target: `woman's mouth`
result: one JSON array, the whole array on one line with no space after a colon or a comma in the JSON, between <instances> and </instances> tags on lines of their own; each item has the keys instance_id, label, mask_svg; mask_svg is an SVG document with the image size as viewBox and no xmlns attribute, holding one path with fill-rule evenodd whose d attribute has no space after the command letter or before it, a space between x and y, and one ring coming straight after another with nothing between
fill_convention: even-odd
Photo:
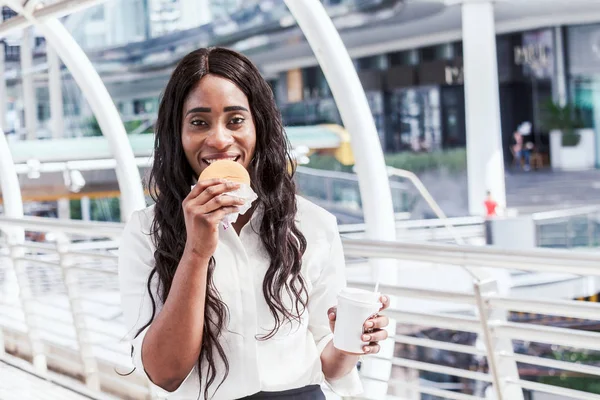
<instances>
[{"instance_id":1,"label":"woman's mouth","mask_svg":"<svg viewBox=\"0 0 600 400\"><path fill-rule=\"evenodd\" d=\"M202 158L202 161L209 165L215 162L215 161L224 160L228 160L237 162L240 158L241 156L239 155L235 155L237 156L216 157L214 157Z\"/></svg>"}]
</instances>

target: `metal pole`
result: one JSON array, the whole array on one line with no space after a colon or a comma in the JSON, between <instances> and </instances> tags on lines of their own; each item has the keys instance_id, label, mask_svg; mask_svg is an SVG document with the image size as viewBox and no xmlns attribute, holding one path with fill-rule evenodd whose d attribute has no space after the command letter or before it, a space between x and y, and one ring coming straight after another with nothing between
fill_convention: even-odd
<instances>
[{"instance_id":1,"label":"metal pole","mask_svg":"<svg viewBox=\"0 0 600 400\"><path fill-rule=\"evenodd\" d=\"M61 62L56 52L51 46L47 46L46 48L48 67L48 82L49 94L52 137L57 138L65 137L64 122L63 97L61 82Z\"/></svg>"},{"instance_id":2,"label":"metal pole","mask_svg":"<svg viewBox=\"0 0 600 400\"><path fill-rule=\"evenodd\" d=\"M502 339L495 337L493 329L493 324L506 322L506 311L501 309L495 310L489 309L486 301L486 297L498 294L498 282L494 280L474 282L474 293L482 331L482 338L485 345L486 355L492 376L494 389L496 397L491 397L495 400L524 400L523 392L520 386L508 384L510 380L519 381L519 373L516 362L510 357L497 357L500 353L511 356L514 352L513 347L512 340L508 339Z\"/></svg>"},{"instance_id":3,"label":"metal pole","mask_svg":"<svg viewBox=\"0 0 600 400\"><path fill-rule=\"evenodd\" d=\"M7 123L6 119L8 100L6 83L5 74L5 49L6 44L2 41L0 44L0 126L3 130L7 130L6 122Z\"/></svg>"},{"instance_id":4,"label":"metal pole","mask_svg":"<svg viewBox=\"0 0 600 400\"><path fill-rule=\"evenodd\" d=\"M75 270L70 269L74 264L69 253L70 240L65 234L58 235L57 246L61 271L67 294L74 324L79 353L83 367L83 374L86 385L91 389L96 391L100 391L100 383L98 366L94 354L90 336L87 331L83 305L78 285L79 285Z\"/></svg>"},{"instance_id":5,"label":"metal pole","mask_svg":"<svg viewBox=\"0 0 600 400\"><path fill-rule=\"evenodd\" d=\"M33 140L37 139L37 110L35 89L33 79L33 54L31 42L32 40L32 27L28 27L23 30L23 35L21 40L20 53L21 69L20 69L23 94L23 100L26 135L26 140Z\"/></svg>"},{"instance_id":6,"label":"metal pole","mask_svg":"<svg viewBox=\"0 0 600 400\"><path fill-rule=\"evenodd\" d=\"M18 297L24 316L27 329L27 337L31 350L33 365L38 373L45 374L47 370L46 358L44 352L44 348L33 311L33 301L24 264L20 260L25 252L21 246L24 241L24 229L17 227L3 228L7 235L10 254L8 273L3 286L4 293L18 293ZM0 183L6 216L12 218L22 218L24 214L20 187L12 156L4 132L0 131Z\"/></svg>"},{"instance_id":7,"label":"metal pole","mask_svg":"<svg viewBox=\"0 0 600 400\"><path fill-rule=\"evenodd\" d=\"M460 236L451 223L446 215L430 193L417 176L413 173L409 171L390 167L388 167L388 172L390 176L395 176L407 179L412 183L439 219L443 222L445 227L452 236L456 243L462 245L466 244L464 238Z\"/></svg>"}]
</instances>

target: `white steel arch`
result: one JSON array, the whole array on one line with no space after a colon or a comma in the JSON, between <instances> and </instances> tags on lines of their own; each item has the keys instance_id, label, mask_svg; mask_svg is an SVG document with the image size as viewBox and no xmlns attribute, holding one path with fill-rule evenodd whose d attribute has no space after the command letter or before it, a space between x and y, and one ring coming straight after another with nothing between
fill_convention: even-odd
<instances>
[{"instance_id":1,"label":"white steel arch","mask_svg":"<svg viewBox=\"0 0 600 400\"><path fill-rule=\"evenodd\" d=\"M354 154L363 208L367 237L372 239L395 241L395 219L387 171L379 138L366 96L351 59L339 34L321 2L317 0L285 0L286 4L309 43L321 67L329 85L345 126L350 134L352 150Z\"/></svg>"},{"instance_id":2,"label":"white steel arch","mask_svg":"<svg viewBox=\"0 0 600 400\"><path fill-rule=\"evenodd\" d=\"M45 37L48 44L52 46L71 73L89 104L100 126L102 132L107 139L112 153L117 162L116 172L121 194L121 215L123 220L127 220L134 210L143 208L146 206L141 179L127 135L119 114L106 88L97 72L88 58L81 48L61 22L53 18L38 20L33 12L34 4L26 8L22 7L18 1L12 1L8 5L22 15L40 30Z\"/></svg>"}]
</instances>

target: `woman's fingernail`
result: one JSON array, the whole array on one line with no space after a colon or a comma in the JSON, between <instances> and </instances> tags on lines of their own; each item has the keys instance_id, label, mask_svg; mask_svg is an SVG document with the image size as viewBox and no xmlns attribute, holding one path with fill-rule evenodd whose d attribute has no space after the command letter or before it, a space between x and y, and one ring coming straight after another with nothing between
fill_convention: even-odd
<instances>
[{"instance_id":1,"label":"woman's fingernail","mask_svg":"<svg viewBox=\"0 0 600 400\"><path fill-rule=\"evenodd\" d=\"M335 318L335 314L334 313L330 313L329 316L330 319L334 319Z\"/></svg>"},{"instance_id":2,"label":"woman's fingernail","mask_svg":"<svg viewBox=\"0 0 600 400\"><path fill-rule=\"evenodd\" d=\"M374 326L374 323L371 321L369 321L365 323L365 326L368 328L370 328Z\"/></svg>"},{"instance_id":3,"label":"woman's fingernail","mask_svg":"<svg viewBox=\"0 0 600 400\"><path fill-rule=\"evenodd\" d=\"M387 303L388 299L387 296L382 296L382 299L383 303Z\"/></svg>"},{"instance_id":4,"label":"woman's fingernail","mask_svg":"<svg viewBox=\"0 0 600 400\"><path fill-rule=\"evenodd\" d=\"M369 341L371 340L371 336L369 335L364 335L363 338L364 341Z\"/></svg>"},{"instance_id":5,"label":"woman's fingernail","mask_svg":"<svg viewBox=\"0 0 600 400\"><path fill-rule=\"evenodd\" d=\"M368 347L364 347L364 352L366 353L370 352L370 348Z\"/></svg>"}]
</instances>

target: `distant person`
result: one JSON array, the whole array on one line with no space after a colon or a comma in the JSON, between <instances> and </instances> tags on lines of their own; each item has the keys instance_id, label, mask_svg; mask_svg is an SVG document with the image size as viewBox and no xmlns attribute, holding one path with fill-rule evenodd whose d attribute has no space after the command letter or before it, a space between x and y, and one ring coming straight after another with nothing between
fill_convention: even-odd
<instances>
[{"instance_id":1,"label":"distant person","mask_svg":"<svg viewBox=\"0 0 600 400\"><path fill-rule=\"evenodd\" d=\"M494 200L490 191L486 191L486 198L484 202L485 210L486 212L484 224L486 242L487 246L493 244L492 231L492 219L497 216L498 203Z\"/></svg>"},{"instance_id":2,"label":"distant person","mask_svg":"<svg viewBox=\"0 0 600 400\"><path fill-rule=\"evenodd\" d=\"M525 137L530 135L532 126L530 122L523 122L517 129L513 134L513 138L511 142L511 147L514 159L520 167L522 159L524 162L523 168L526 172L530 170L530 159L532 147L529 143L526 143Z\"/></svg>"}]
</instances>

